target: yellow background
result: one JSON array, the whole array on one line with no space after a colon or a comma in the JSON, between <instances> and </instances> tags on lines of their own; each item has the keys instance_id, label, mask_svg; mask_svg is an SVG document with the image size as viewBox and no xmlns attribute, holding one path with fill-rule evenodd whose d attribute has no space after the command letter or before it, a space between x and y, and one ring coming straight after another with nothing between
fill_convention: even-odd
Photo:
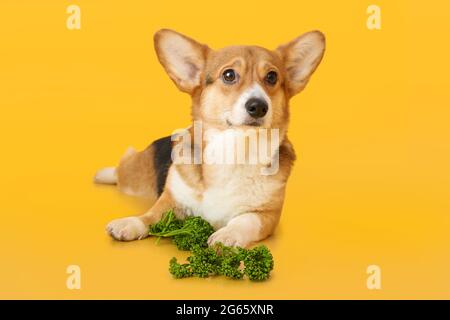
<instances>
[{"instance_id":1,"label":"yellow background","mask_svg":"<svg viewBox=\"0 0 450 320\"><path fill-rule=\"evenodd\" d=\"M349 1L164 1L50 0L32 1L2 0L0 6L0 133L1 140L0 213L0 298L135 298L139 299L194 298L298 298L450 298L450 163L449 16L450 4L444 1ZM152 45L152 34L161 27L172 28L217 48L233 44L255 44L272 48L308 30L319 29L327 35L327 50L323 63L304 92L292 100L290 136L299 156L290 180L281 223L275 235L265 242L273 252L276 268L268 282L231 281L222 278L173 280L167 270L169 259L174 255L184 257L168 241L156 246L153 239L127 243L114 242L104 233L104 226L111 219L143 212L147 207L145 201L121 195L113 187L93 185L92 176L99 167L114 165L129 144L143 149L149 142L189 123L189 97L177 90L158 63ZM374 2L382 9L382 31L371 31L366 28L366 7ZM366 267L372 264L380 265L382 272L382 289L371 291L366 288ZM82 290L66 289L66 267L71 264L81 266ZM66 29L66 8L71 3L81 6L81 30Z\"/></svg>"}]
</instances>

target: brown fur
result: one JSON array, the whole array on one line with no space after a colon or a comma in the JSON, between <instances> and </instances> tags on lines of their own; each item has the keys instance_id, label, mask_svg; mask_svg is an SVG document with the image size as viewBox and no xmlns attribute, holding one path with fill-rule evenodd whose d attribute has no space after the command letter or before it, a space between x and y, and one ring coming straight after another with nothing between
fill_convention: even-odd
<instances>
[{"instance_id":1,"label":"brown fur","mask_svg":"<svg viewBox=\"0 0 450 320\"><path fill-rule=\"evenodd\" d=\"M140 152L130 152L123 157L117 169L118 189L127 194L149 198L153 202L157 201L158 196L156 188L156 175L153 164L154 152L152 147L150 147Z\"/></svg>"}]
</instances>

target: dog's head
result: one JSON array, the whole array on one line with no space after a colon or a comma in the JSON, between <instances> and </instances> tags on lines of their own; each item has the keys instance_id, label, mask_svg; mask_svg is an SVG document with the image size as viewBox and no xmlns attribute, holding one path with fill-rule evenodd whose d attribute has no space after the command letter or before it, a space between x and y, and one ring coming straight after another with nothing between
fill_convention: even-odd
<instances>
[{"instance_id":1,"label":"dog's head","mask_svg":"<svg viewBox=\"0 0 450 320\"><path fill-rule=\"evenodd\" d=\"M290 98L301 91L307 83L310 77L321 61L325 47L325 39L322 33L318 31L309 32L280 47L273 51L255 46L233 46L214 51L208 47L174 31L164 29L156 33L154 38L156 51L159 59L170 77L181 91L189 93L193 99L193 114L194 120L202 120L205 124L218 128L256 126L271 128L285 129L287 125L289 116L288 102Z\"/></svg>"}]
</instances>

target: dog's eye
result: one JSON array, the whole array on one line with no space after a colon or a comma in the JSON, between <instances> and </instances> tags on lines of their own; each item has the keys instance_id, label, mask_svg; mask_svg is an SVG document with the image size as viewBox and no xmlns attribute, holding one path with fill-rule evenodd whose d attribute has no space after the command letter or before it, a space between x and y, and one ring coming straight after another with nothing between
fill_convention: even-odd
<instances>
[{"instance_id":1,"label":"dog's eye","mask_svg":"<svg viewBox=\"0 0 450 320\"><path fill-rule=\"evenodd\" d=\"M237 74L236 73L233 69L227 69L223 72L222 77L223 81L228 84L232 84L232 83L236 82L237 78Z\"/></svg>"},{"instance_id":2,"label":"dog's eye","mask_svg":"<svg viewBox=\"0 0 450 320\"><path fill-rule=\"evenodd\" d=\"M275 71L271 71L269 72L268 72L265 78L265 82L268 84L273 86L274 85L277 83L278 77L277 73Z\"/></svg>"}]
</instances>

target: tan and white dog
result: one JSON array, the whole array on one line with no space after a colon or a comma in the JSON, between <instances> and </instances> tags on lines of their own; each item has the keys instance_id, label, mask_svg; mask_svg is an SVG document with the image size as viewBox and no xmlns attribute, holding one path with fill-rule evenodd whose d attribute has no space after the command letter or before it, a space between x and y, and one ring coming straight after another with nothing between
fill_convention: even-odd
<instances>
[{"instance_id":1,"label":"tan and white dog","mask_svg":"<svg viewBox=\"0 0 450 320\"><path fill-rule=\"evenodd\" d=\"M309 32L272 51L256 46L230 46L217 51L173 31L165 29L155 33L154 43L158 58L168 74L180 90L192 96L192 117L194 122L201 121L204 132L213 128L219 137L224 131L233 132L256 128L277 129L279 133L278 143L271 156L279 158L278 170L273 174L261 174L261 168L269 166L268 162L252 163L205 163L201 161L190 163L173 162L173 150L177 143L173 137L160 138L140 153L131 149L124 155L118 167L101 169L95 176L96 183L117 184L120 190L129 194L148 197L153 201L152 207L143 215L112 220L107 226L107 232L117 240L129 241L147 237L149 225L157 222L167 210L174 209L178 216L199 215L211 223L216 230L209 240L209 245L219 241L227 245L245 247L270 235L278 224L284 200L286 185L295 156L293 148L286 135L289 119L289 99L302 90L321 61L325 48L325 39L323 33L317 31ZM187 145L194 154L199 147L199 142L193 141ZM206 147L221 139L204 139L203 143ZM186 132L194 134L191 126ZM247 153L251 153L250 149L245 149Z\"/></svg>"}]
</instances>

